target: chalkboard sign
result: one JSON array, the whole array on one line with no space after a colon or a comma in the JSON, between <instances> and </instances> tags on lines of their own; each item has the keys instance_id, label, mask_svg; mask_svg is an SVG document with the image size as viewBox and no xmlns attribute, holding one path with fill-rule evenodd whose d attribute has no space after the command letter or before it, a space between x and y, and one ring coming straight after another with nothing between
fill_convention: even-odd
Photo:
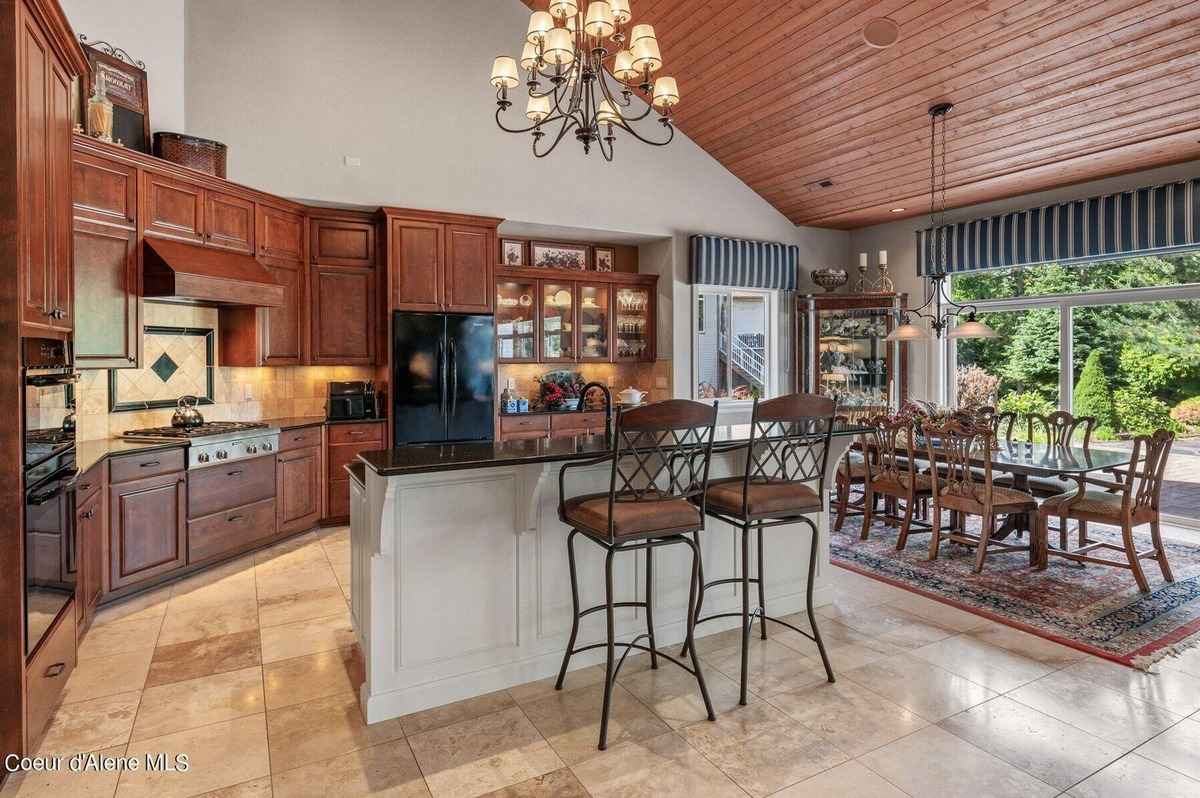
<instances>
[{"instance_id":1,"label":"chalkboard sign","mask_svg":"<svg viewBox=\"0 0 1200 798\"><path fill-rule=\"evenodd\" d=\"M123 50L102 41L92 43L82 34L78 37L83 45L91 69L82 99L85 108L81 118L86 118L86 101L95 91L99 81L103 82L107 96L113 106L113 139L132 149L147 153L151 152L147 73L143 62L134 60Z\"/></svg>"}]
</instances>

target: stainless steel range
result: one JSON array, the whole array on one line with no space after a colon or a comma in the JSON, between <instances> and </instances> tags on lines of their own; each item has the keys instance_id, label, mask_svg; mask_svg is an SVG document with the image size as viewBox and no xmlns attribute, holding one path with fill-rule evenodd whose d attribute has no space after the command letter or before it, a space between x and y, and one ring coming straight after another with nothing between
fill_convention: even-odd
<instances>
[{"instance_id":1,"label":"stainless steel range","mask_svg":"<svg viewBox=\"0 0 1200 798\"><path fill-rule=\"evenodd\" d=\"M155 441L184 439L188 441L187 456L187 468L192 469L252 458L272 453L278 449L280 430L264 423L244 422L207 422L191 428L163 427L127 431L123 436L126 440Z\"/></svg>"}]
</instances>

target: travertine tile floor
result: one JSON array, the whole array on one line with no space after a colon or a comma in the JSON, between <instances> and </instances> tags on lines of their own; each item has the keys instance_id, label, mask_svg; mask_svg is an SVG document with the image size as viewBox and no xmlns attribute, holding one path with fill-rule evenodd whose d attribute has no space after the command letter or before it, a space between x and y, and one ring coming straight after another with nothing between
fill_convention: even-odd
<instances>
[{"instance_id":1,"label":"travertine tile floor","mask_svg":"<svg viewBox=\"0 0 1200 798\"><path fill-rule=\"evenodd\" d=\"M825 684L813 645L793 633L778 632L751 652L751 705L737 708L738 635L725 632L699 641L719 721L705 722L692 680L672 666L651 672L643 660L630 660L615 695L609 751L595 750L603 670L595 667L572 673L565 693L542 681L368 727L363 724L354 695L363 670L353 642L345 596L349 579L347 529L314 533L103 612L80 650L80 661L42 747L42 753L96 751L111 755L187 751L191 766L186 773L29 774L11 779L0 798L16 796L366 796L726 796L970 796L1200 796L1200 649L1166 663L1152 676L1126 669L836 568L836 601L820 610L839 682Z\"/></svg>"}]
</instances>

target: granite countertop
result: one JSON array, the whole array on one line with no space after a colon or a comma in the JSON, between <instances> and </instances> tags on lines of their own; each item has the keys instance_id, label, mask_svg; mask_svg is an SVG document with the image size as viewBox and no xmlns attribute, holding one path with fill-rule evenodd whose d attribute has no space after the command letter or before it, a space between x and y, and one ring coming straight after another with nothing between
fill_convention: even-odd
<instances>
[{"instance_id":1,"label":"granite countertop","mask_svg":"<svg viewBox=\"0 0 1200 798\"><path fill-rule=\"evenodd\" d=\"M350 477L353 480L361 486L365 486L366 482L365 472L366 466L362 461L353 461L344 466Z\"/></svg>"},{"instance_id":2,"label":"granite countertop","mask_svg":"<svg viewBox=\"0 0 1200 798\"><path fill-rule=\"evenodd\" d=\"M337 420L321 419L320 423L329 425L352 424L360 424L383 423L387 421L386 417L382 418L356 419L345 419Z\"/></svg>"},{"instance_id":3,"label":"granite countertop","mask_svg":"<svg viewBox=\"0 0 1200 798\"><path fill-rule=\"evenodd\" d=\"M327 420L323 417L282 417L274 418L262 419L262 422L283 430L323 425Z\"/></svg>"},{"instance_id":4,"label":"granite countertop","mask_svg":"<svg viewBox=\"0 0 1200 798\"><path fill-rule=\"evenodd\" d=\"M142 441L133 441L120 438L111 438L76 442L76 466L79 472L83 473L107 458L127 454L188 446L188 440L165 440L152 442Z\"/></svg>"},{"instance_id":5,"label":"granite countertop","mask_svg":"<svg viewBox=\"0 0 1200 798\"><path fill-rule=\"evenodd\" d=\"M604 435L581 435L571 437L428 445L420 445L359 453L359 459L379 475L386 477L445 471L589 459L608 454L612 449L609 437ZM750 425L717 426L714 441L714 447L746 443L749 438ZM858 426L837 425L834 436L860 435L866 428Z\"/></svg>"},{"instance_id":6,"label":"granite countertop","mask_svg":"<svg viewBox=\"0 0 1200 798\"><path fill-rule=\"evenodd\" d=\"M533 415L566 414L583 413L601 413L605 412L605 408L602 406L598 407L589 407L584 410L560 408L561 409L533 409L523 412L506 412L502 410L499 414L503 417L517 417Z\"/></svg>"}]
</instances>

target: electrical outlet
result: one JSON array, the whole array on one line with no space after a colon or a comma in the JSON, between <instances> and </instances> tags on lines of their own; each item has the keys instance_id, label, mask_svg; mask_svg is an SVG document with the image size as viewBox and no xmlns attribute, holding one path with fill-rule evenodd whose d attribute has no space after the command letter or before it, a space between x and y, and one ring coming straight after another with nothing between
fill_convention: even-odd
<instances>
[{"instance_id":1,"label":"electrical outlet","mask_svg":"<svg viewBox=\"0 0 1200 798\"><path fill-rule=\"evenodd\" d=\"M250 383L245 383L243 391L243 401L253 401L254 397L253 392L253 387Z\"/></svg>"},{"instance_id":2,"label":"electrical outlet","mask_svg":"<svg viewBox=\"0 0 1200 798\"><path fill-rule=\"evenodd\" d=\"M348 167L360 167L362 164L361 158L357 156L347 155L344 158L344 165Z\"/></svg>"}]
</instances>

